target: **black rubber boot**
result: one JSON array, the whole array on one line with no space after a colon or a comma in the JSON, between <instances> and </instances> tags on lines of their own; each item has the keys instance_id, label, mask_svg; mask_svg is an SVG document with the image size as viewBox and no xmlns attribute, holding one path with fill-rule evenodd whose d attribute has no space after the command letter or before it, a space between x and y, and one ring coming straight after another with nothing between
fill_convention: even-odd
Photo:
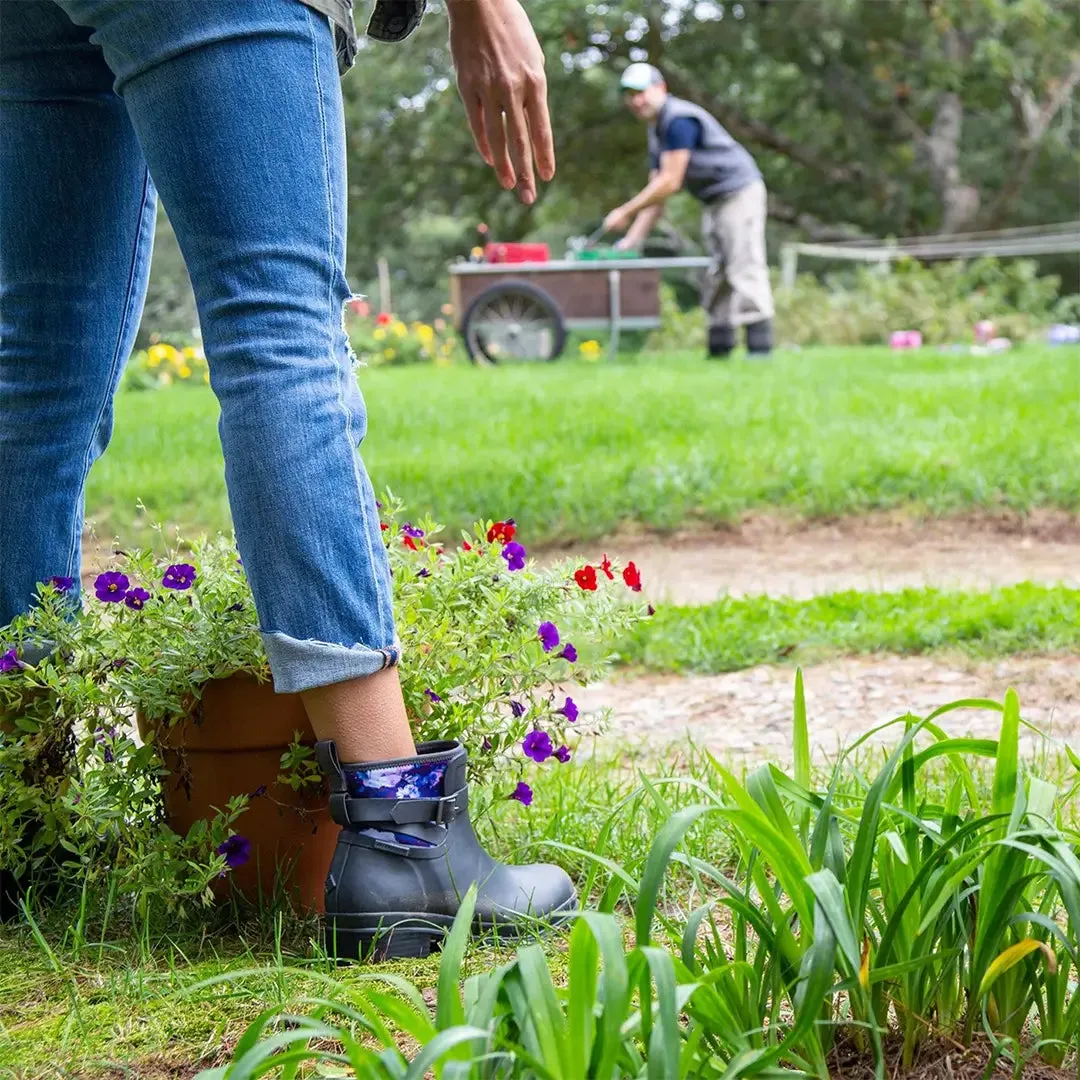
<instances>
[{"instance_id":1,"label":"black rubber boot","mask_svg":"<svg viewBox=\"0 0 1080 1080\"><path fill-rule=\"evenodd\" d=\"M416 758L342 767L333 742L319 742L316 749L320 766L330 779L330 813L342 829L326 882L326 947L339 960L421 957L440 947L471 884L479 885L472 933L516 937L530 929L557 922L578 909L576 891L566 872L552 865L506 866L492 859L479 845L469 820L465 748L453 740L418 745ZM351 797L343 769L403 768L420 763L447 762L441 797L416 799ZM400 839L410 839L429 846L415 846Z\"/></svg>"},{"instance_id":2,"label":"black rubber boot","mask_svg":"<svg viewBox=\"0 0 1080 1080\"><path fill-rule=\"evenodd\" d=\"M773 347L772 326L771 320L764 320L746 326L746 341L748 353L752 357L762 358L770 355Z\"/></svg>"},{"instance_id":3,"label":"black rubber boot","mask_svg":"<svg viewBox=\"0 0 1080 1080\"><path fill-rule=\"evenodd\" d=\"M734 327L722 325L709 326L708 335L708 350L710 359L727 359L736 345L736 333Z\"/></svg>"}]
</instances>

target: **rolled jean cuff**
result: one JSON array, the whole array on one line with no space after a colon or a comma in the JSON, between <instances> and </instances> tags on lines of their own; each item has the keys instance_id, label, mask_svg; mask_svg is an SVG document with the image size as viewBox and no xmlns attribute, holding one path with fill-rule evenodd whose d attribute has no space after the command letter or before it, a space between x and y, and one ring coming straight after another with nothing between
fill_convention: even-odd
<instances>
[{"instance_id":1,"label":"rolled jean cuff","mask_svg":"<svg viewBox=\"0 0 1080 1080\"><path fill-rule=\"evenodd\" d=\"M396 642L385 648L374 648L361 644L348 646L317 641L296 639L279 632L263 632L261 636L272 672L274 688L277 693L295 693L371 675L389 667L397 666L400 660L400 644Z\"/></svg>"}]
</instances>

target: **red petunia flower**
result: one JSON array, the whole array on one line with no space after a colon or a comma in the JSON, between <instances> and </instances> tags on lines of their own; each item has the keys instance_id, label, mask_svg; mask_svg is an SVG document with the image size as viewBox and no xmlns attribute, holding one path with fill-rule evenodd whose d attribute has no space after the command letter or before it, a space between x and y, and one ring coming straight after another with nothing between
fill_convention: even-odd
<instances>
[{"instance_id":1,"label":"red petunia flower","mask_svg":"<svg viewBox=\"0 0 1080 1080\"><path fill-rule=\"evenodd\" d=\"M574 573L574 579L581 589L587 591L595 591L597 588L597 577L595 568L589 564Z\"/></svg>"},{"instance_id":2,"label":"red petunia flower","mask_svg":"<svg viewBox=\"0 0 1080 1080\"><path fill-rule=\"evenodd\" d=\"M462 544L462 550L469 551L473 550L471 545L466 539Z\"/></svg>"},{"instance_id":3,"label":"red petunia flower","mask_svg":"<svg viewBox=\"0 0 1080 1080\"><path fill-rule=\"evenodd\" d=\"M514 540L516 532L516 525L513 519L509 519L506 521L500 521L495 523L487 532L487 538L489 542L499 541L501 543L506 544Z\"/></svg>"},{"instance_id":4,"label":"red petunia flower","mask_svg":"<svg viewBox=\"0 0 1080 1080\"><path fill-rule=\"evenodd\" d=\"M609 581L614 579L614 575L612 571L612 564L605 552L603 556L603 560L601 564L601 570L608 577Z\"/></svg>"},{"instance_id":5,"label":"red petunia flower","mask_svg":"<svg viewBox=\"0 0 1080 1080\"><path fill-rule=\"evenodd\" d=\"M390 325L393 320L392 315L386 312L380 312L376 319L376 326L383 327Z\"/></svg>"},{"instance_id":6,"label":"red petunia flower","mask_svg":"<svg viewBox=\"0 0 1080 1080\"><path fill-rule=\"evenodd\" d=\"M409 550L418 551L423 544L423 540L418 540L411 536L405 535L403 538L403 543Z\"/></svg>"},{"instance_id":7,"label":"red petunia flower","mask_svg":"<svg viewBox=\"0 0 1080 1080\"><path fill-rule=\"evenodd\" d=\"M380 526L381 531L388 531L389 529L389 525L385 523L381 523Z\"/></svg>"},{"instance_id":8,"label":"red petunia flower","mask_svg":"<svg viewBox=\"0 0 1080 1080\"><path fill-rule=\"evenodd\" d=\"M623 578L626 585L635 592L640 592L642 588L641 576L635 564L631 560L623 571Z\"/></svg>"}]
</instances>

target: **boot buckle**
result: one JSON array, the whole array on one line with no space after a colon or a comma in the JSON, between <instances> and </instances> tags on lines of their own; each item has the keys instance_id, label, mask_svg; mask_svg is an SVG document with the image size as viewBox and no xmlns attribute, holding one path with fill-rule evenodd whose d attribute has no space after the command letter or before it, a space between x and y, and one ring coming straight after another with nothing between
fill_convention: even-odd
<instances>
[{"instance_id":1,"label":"boot buckle","mask_svg":"<svg viewBox=\"0 0 1080 1080\"><path fill-rule=\"evenodd\" d=\"M434 821L438 825L446 825L453 821L463 810L465 801L463 797L467 793L467 788L462 788L453 795L444 797L438 800Z\"/></svg>"}]
</instances>

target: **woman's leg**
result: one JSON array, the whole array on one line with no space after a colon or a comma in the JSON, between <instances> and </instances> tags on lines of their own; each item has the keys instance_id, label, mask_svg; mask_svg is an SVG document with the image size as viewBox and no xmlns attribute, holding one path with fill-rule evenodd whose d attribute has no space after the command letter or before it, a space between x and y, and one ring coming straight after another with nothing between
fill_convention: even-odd
<instances>
[{"instance_id":1,"label":"woman's leg","mask_svg":"<svg viewBox=\"0 0 1080 1080\"><path fill-rule=\"evenodd\" d=\"M112 397L139 324L148 277L157 197L123 102L111 92L112 75L86 29L74 25L51 0L5 0L0 3L0 593L0 627L31 605L37 583L58 575L79 580L84 485L89 469L109 441L112 425Z\"/></svg>"},{"instance_id":2,"label":"woman's leg","mask_svg":"<svg viewBox=\"0 0 1080 1080\"><path fill-rule=\"evenodd\" d=\"M197 0L139 4L124 0L59 0L73 22L93 29L90 40L101 49L179 241L193 283L213 387L221 405L220 431L233 519L278 691L303 693L317 736L335 740L351 760L407 756L414 748L399 688L389 569L372 488L357 450L366 432L366 414L341 320L350 291L345 275L346 184L343 111L332 31L326 20L295 0L250 0L238 5Z\"/></svg>"}]
</instances>

